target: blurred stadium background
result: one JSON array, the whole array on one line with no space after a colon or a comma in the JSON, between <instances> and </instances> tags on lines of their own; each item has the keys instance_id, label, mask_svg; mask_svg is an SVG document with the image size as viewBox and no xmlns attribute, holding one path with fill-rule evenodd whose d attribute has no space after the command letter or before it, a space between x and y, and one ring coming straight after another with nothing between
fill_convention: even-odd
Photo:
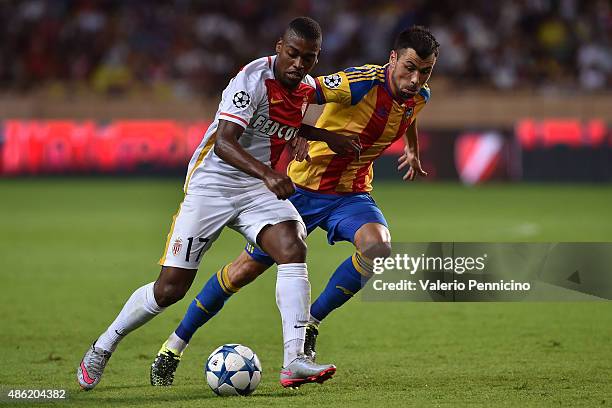
<instances>
[{"instance_id":1,"label":"blurred stadium background","mask_svg":"<svg viewBox=\"0 0 612 408\"><path fill-rule=\"evenodd\" d=\"M187 298L125 340L112 359L102 384L92 393L79 393L74 374L84 349L111 320L134 288L152 280L172 215L180 201L186 165L216 110L221 90L244 63L271 52L286 23L298 15L310 15L321 23L324 35L323 52L314 74L328 74L352 65L386 63L393 34L410 23L430 26L442 46L430 84L433 96L419 119L421 157L430 177L403 186L394 162L403 146L395 145L377 162L374 196L388 219L395 241L612 241L612 132L612 6L605 0L328 1L324 0L270 1L0 0L0 273L4 288L0 297L2 319L0 367L0 387L68 389L71 402L96 406L169 406L199 406L215 394L203 392L202 363L211 350L225 342L243 342L259 353L265 372L261 386L249 402L271 406L377 406L383 401L389 406L600 406L610 401L612 343L610 303L443 304L352 301L328 319L317 350L340 368L332 383L295 392L280 389L276 375L281 353L281 330L274 298L274 272L265 274L228 303L224 311L195 337L171 390L149 387L147 367L162 341L181 319L188 303L215 270L237 254L244 242L237 234L225 232L205 258ZM324 234L317 230L308 240L313 297L320 292L334 268L354 250L346 242L329 248ZM244 406L243 399L217 401L224 406Z\"/></svg>"},{"instance_id":2,"label":"blurred stadium background","mask_svg":"<svg viewBox=\"0 0 612 408\"><path fill-rule=\"evenodd\" d=\"M95 173L183 173L186 163L215 112L221 90L242 65L255 58L273 52L273 46L288 21L296 15L310 15L320 21L324 34L323 52L314 74L328 74L349 66L370 63L385 64L394 33L406 26L417 23L430 27L441 44L441 54L431 79L432 99L420 118L422 158L433 179L460 180L470 184L491 180L611 181L612 177L612 140L609 126L612 118L612 7L608 1L549 0L391 1L344 0L254 1L112 1L26 0L0 2L0 171L1 175ZM396 177L392 166L383 158L377 167L377 177ZM397 155L402 148L399 144L388 152L387 159Z\"/></svg>"}]
</instances>

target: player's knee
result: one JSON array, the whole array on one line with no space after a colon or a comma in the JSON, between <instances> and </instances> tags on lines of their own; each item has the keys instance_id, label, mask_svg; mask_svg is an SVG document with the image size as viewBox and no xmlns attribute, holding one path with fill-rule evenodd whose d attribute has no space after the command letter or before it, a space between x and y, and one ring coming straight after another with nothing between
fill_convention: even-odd
<instances>
[{"instance_id":1,"label":"player's knee","mask_svg":"<svg viewBox=\"0 0 612 408\"><path fill-rule=\"evenodd\" d=\"M278 253L275 260L278 264L291 263L303 263L306 259L307 247L306 243L304 239L300 237L295 237L295 238L284 240L280 246Z\"/></svg>"},{"instance_id":2,"label":"player's knee","mask_svg":"<svg viewBox=\"0 0 612 408\"><path fill-rule=\"evenodd\" d=\"M357 248L359 252L369 259L380 258L386 258L390 256L392 251L391 244L390 240L382 239L373 239L371 240L367 240L364 242Z\"/></svg>"},{"instance_id":3,"label":"player's knee","mask_svg":"<svg viewBox=\"0 0 612 408\"><path fill-rule=\"evenodd\" d=\"M364 225L356 232L354 242L357 250L364 256L369 259L380 258L385 258L391 256L391 239L390 234L387 228L379 224L371 223Z\"/></svg>"},{"instance_id":4,"label":"player's knee","mask_svg":"<svg viewBox=\"0 0 612 408\"><path fill-rule=\"evenodd\" d=\"M156 303L161 307L167 307L183 299L189 289L185 285L165 282L161 281L156 281L154 288L154 292Z\"/></svg>"}]
</instances>

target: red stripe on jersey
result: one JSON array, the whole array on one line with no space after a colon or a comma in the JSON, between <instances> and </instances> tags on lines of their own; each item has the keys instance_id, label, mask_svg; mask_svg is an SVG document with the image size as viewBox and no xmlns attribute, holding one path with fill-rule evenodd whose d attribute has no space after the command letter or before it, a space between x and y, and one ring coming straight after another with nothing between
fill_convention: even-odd
<instances>
[{"instance_id":1,"label":"red stripe on jersey","mask_svg":"<svg viewBox=\"0 0 612 408\"><path fill-rule=\"evenodd\" d=\"M294 91L289 91L281 85L278 81L271 79L265 79L265 85L267 90L268 104L268 115L271 120L290 127L297 129L301 126L304 112L314 91L312 86L302 83ZM281 133L280 129L277 133L270 135L270 165L273 169L282 171L287 163L283 158L284 149L288 141Z\"/></svg>"},{"instance_id":2,"label":"red stripe on jersey","mask_svg":"<svg viewBox=\"0 0 612 408\"><path fill-rule=\"evenodd\" d=\"M357 172L355 178L353 182L352 190L356 192L359 191L363 191L364 188L365 190L365 180L367 175L369 175L370 169L372 162L369 162L369 163L360 168Z\"/></svg>"},{"instance_id":3,"label":"red stripe on jersey","mask_svg":"<svg viewBox=\"0 0 612 408\"><path fill-rule=\"evenodd\" d=\"M222 112L218 115L223 116L225 116L237 119L242 122L245 126L246 127L248 127L248 122L242 118L238 116L231 114L223 112Z\"/></svg>"},{"instance_id":4,"label":"red stripe on jersey","mask_svg":"<svg viewBox=\"0 0 612 408\"><path fill-rule=\"evenodd\" d=\"M376 105L366 126L360 135L360 140L362 147L362 151L364 151L373 145L378 138L383 134L393 103L392 99L382 86L377 86L377 92ZM343 173L349 165L354 159L353 157L335 155L328 165L321 179L319 186L319 190L335 190Z\"/></svg>"},{"instance_id":5,"label":"red stripe on jersey","mask_svg":"<svg viewBox=\"0 0 612 408\"><path fill-rule=\"evenodd\" d=\"M269 118L280 123L296 128L300 127L302 122L303 116L302 108L307 105L314 90L312 86L302 83L292 92L287 91L278 81L271 79L266 79L265 84L267 89L267 93L269 106Z\"/></svg>"},{"instance_id":6,"label":"red stripe on jersey","mask_svg":"<svg viewBox=\"0 0 612 408\"><path fill-rule=\"evenodd\" d=\"M404 118L401 123L393 139L388 142L387 143L367 165L365 165L357 171L355 179L353 181L353 191L363 191L366 187L366 178L369 174L370 169L373 162L379 157L397 140L405 133L410 123L408 119Z\"/></svg>"},{"instance_id":7,"label":"red stripe on jersey","mask_svg":"<svg viewBox=\"0 0 612 408\"><path fill-rule=\"evenodd\" d=\"M281 158L285 147L287 143L286 140L276 137L270 137L270 167L276 170L283 170L277 167ZM286 169L285 172L286 174Z\"/></svg>"}]
</instances>

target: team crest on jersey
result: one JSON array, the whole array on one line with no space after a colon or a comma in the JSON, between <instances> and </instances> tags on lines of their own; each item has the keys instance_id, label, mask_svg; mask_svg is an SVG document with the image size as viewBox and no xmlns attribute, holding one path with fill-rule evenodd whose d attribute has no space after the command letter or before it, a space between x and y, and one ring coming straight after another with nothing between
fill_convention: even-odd
<instances>
[{"instance_id":1,"label":"team crest on jersey","mask_svg":"<svg viewBox=\"0 0 612 408\"><path fill-rule=\"evenodd\" d=\"M340 75L338 74L332 74L327 76L325 76L323 81L325 86L331 89L335 89L339 87L342 83L342 79Z\"/></svg>"},{"instance_id":2,"label":"team crest on jersey","mask_svg":"<svg viewBox=\"0 0 612 408\"><path fill-rule=\"evenodd\" d=\"M176 256L181 251L182 247L182 242L181 238L177 238L174 242L172 249L172 253Z\"/></svg>"},{"instance_id":3,"label":"team crest on jersey","mask_svg":"<svg viewBox=\"0 0 612 408\"><path fill-rule=\"evenodd\" d=\"M234 94L232 101L235 107L239 109L244 109L249 106L250 102L250 95L245 91L239 91Z\"/></svg>"},{"instance_id":4,"label":"team crest on jersey","mask_svg":"<svg viewBox=\"0 0 612 408\"><path fill-rule=\"evenodd\" d=\"M414 108L412 107L410 107L406 109L404 117L407 118L411 117L414 111Z\"/></svg>"}]
</instances>

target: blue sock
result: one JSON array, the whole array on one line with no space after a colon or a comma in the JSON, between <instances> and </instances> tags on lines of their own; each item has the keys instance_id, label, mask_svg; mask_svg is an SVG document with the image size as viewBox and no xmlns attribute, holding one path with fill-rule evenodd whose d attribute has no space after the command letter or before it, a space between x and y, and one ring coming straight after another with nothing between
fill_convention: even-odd
<instances>
[{"instance_id":1,"label":"blue sock","mask_svg":"<svg viewBox=\"0 0 612 408\"><path fill-rule=\"evenodd\" d=\"M359 265L363 265L367 260L358 253L345 260L336 270L333 274L324 290L312 305L310 311L311 317L320 322L331 312L345 303L365 285L371 275ZM357 267L362 271L360 272Z\"/></svg>"},{"instance_id":2,"label":"blue sock","mask_svg":"<svg viewBox=\"0 0 612 408\"><path fill-rule=\"evenodd\" d=\"M209 279L190 305L183 319L175 331L176 335L188 343L193 335L198 329L219 312L229 297L239 289L229 283L228 273L229 263Z\"/></svg>"}]
</instances>

